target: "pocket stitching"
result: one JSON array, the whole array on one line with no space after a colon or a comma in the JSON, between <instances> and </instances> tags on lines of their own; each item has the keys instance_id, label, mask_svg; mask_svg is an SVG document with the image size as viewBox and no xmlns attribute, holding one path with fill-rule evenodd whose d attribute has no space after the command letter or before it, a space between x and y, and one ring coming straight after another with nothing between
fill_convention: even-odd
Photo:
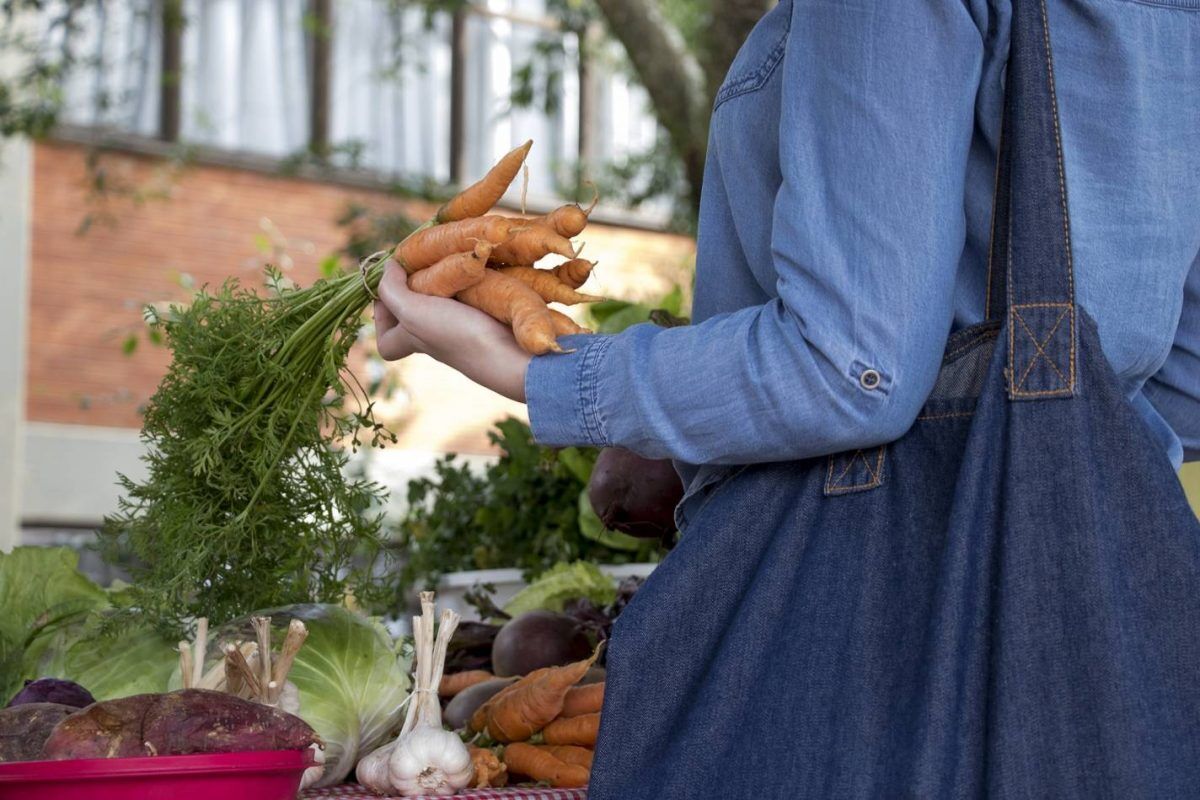
<instances>
[{"instance_id":1,"label":"pocket stitching","mask_svg":"<svg viewBox=\"0 0 1200 800\"><path fill-rule=\"evenodd\" d=\"M755 91L764 85L781 61L786 48L787 37L790 30L790 26L782 32L778 42L772 48L759 66L753 71L726 82L719 90L714 101L714 112L723 104L734 97Z\"/></svg>"}]
</instances>

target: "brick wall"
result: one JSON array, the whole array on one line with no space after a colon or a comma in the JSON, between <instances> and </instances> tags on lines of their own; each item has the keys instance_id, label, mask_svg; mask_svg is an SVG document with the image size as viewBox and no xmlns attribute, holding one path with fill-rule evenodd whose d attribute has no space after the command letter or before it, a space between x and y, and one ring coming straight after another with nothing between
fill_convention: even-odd
<instances>
[{"instance_id":1,"label":"brick wall","mask_svg":"<svg viewBox=\"0 0 1200 800\"><path fill-rule=\"evenodd\" d=\"M42 142L35 149L27 390L27 420L135 428L140 425L138 407L152 392L169 358L166 350L141 344L131 355L122 354L122 343L131 332L142 330L141 308L146 302L187 297L180 276L189 275L196 285L219 283L231 275L254 283L266 259L260 250L265 238L278 243L293 262L288 275L303 285L314 280L319 260L343 245L346 233L334 223L352 201L383 210L405 205L414 217L425 218L433 210L426 205L332 184L223 167L190 165L170 177L164 161L128 154L105 154L103 164L105 179L116 185L164 188L169 198L119 198L107 206L108 221L100 218L89 196L85 146ZM429 359L413 358L395 367L405 389L387 408L402 436L401 448L487 452L485 432L490 422L507 414L523 415L523 408L476 386ZM685 279L694 244L686 237L594 224L585 231L586 255L601 262L586 290L631 299L652 299L667 291L674 281ZM90 214L96 219L82 235L80 225Z\"/></svg>"}]
</instances>

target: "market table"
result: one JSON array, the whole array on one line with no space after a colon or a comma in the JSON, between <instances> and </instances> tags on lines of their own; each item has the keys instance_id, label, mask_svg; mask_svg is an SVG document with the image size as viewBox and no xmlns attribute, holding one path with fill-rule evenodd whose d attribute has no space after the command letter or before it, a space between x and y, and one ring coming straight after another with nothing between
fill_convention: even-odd
<instances>
[{"instance_id":1,"label":"market table","mask_svg":"<svg viewBox=\"0 0 1200 800\"><path fill-rule=\"evenodd\" d=\"M467 790L454 796L455 800L587 800L587 788L564 789L544 788L517 788L512 788ZM358 784L344 784L338 786L307 790L299 794L300 800L319 800L325 798L336 798L340 800L351 798L362 800L390 800L374 793ZM405 800L424 800L424 798L408 798ZM430 796L427 800L444 800Z\"/></svg>"}]
</instances>

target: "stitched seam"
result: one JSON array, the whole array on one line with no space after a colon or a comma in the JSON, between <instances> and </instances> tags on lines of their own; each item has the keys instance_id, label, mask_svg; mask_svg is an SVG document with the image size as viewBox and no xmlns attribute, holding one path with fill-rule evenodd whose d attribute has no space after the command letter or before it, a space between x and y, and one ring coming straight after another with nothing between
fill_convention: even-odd
<instances>
[{"instance_id":1,"label":"stitched seam","mask_svg":"<svg viewBox=\"0 0 1200 800\"><path fill-rule=\"evenodd\" d=\"M995 338L998 336L998 331L991 331L973 338L968 342L957 348L944 356L943 365L964 352L971 349L980 343L988 339Z\"/></svg>"},{"instance_id":2,"label":"stitched seam","mask_svg":"<svg viewBox=\"0 0 1200 800\"><path fill-rule=\"evenodd\" d=\"M993 204L990 226L986 280L985 305L985 317L990 317L993 273L993 254L995 243L995 228L998 206L998 196L1001 159L1004 149L1004 119L1006 112L1006 104L1002 103L1001 114L1000 133L998 137L997 161L994 173Z\"/></svg>"},{"instance_id":3,"label":"stitched seam","mask_svg":"<svg viewBox=\"0 0 1200 800\"><path fill-rule=\"evenodd\" d=\"M1072 352L1072 358L1069 367L1069 376L1068 385L1060 389L1040 390L1032 390L1012 389L1012 396L1030 397L1049 396L1069 396L1073 394L1075 379L1075 362L1073 354L1075 344L1073 335L1071 344ZM1071 318L1071 332L1074 333L1074 304L1050 304L1029 304L1036 306L1058 306L1065 305Z\"/></svg>"},{"instance_id":4,"label":"stitched seam","mask_svg":"<svg viewBox=\"0 0 1200 800\"><path fill-rule=\"evenodd\" d=\"M969 417L974 416L975 412L973 411L966 412L958 412L939 414L931 414L918 416L916 419L919 421L930 420L936 420L952 418Z\"/></svg>"},{"instance_id":5,"label":"stitched seam","mask_svg":"<svg viewBox=\"0 0 1200 800\"><path fill-rule=\"evenodd\" d=\"M841 471L836 479L833 481L835 485L842 485L842 482L846 477L849 472L858 458L863 457L865 464L865 458L861 449L859 449L847 460L846 465Z\"/></svg>"},{"instance_id":6,"label":"stitched seam","mask_svg":"<svg viewBox=\"0 0 1200 800\"><path fill-rule=\"evenodd\" d=\"M1060 195L1063 217L1064 242L1066 251L1070 298L1073 302L1075 296L1072 252L1065 184L1065 169L1063 157L1055 78L1053 65L1046 4L1045 0L1041 0L1040 6L1042 13L1045 55L1048 71L1049 85L1052 101L1052 119L1054 125Z\"/></svg>"},{"instance_id":7,"label":"stitched seam","mask_svg":"<svg viewBox=\"0 0 1200 800\"><path fill-rule=\"evenodd\" d=\"M1039 343L1038 339L1026 321L1020 314L1018 309L1026 306L1019 306L1014 308L1014 317L1021 325L1033 342L1036 352L1031 359L1025 371L1016 385L1018 389L1022 387L1039 359L1044 358L1056 372L1065 386L1069 382L1056 363L1044 349L1049 343L1067 315L1068 309L1064 309L1057 319L1044 340Z\"/></svg>"},{"instance_id":8,"label":"stitched seam","mask_svg":"<svg viewBox=\"0 0 1200 800\"><path fill-rule=\"evenodd\" d=\"M602 421L599 416L597 395L600 372L598 368L600 360L612 342L611 337L598 337L584 352L579 364L579 372L581 376L581 409L584 428L590 442L599 445L605 443Z\"/></svg>"},{"instance_id":9,"label":"stitched seam","mask_svg":"<svg viewBox=\"0 0 1200 800\"><path fill-rule=\"evenodd\" d=\"M713 111L728 100L736 96L754 91L766 83L782 58L783 54L786 49L786 41L790 30L790 26L784 32L779 41L768 54L765 60L755 71L737 79L720 90L714 102Z\"/></svg>"},{"instance_id":10,"label":"stitched seam","mask_svg":"<svg viewBox=\"0 0 1200 800\"><path fill-rule=\"evenodd\" d=\"M863 482L852 484L841 484L840 480L846 473L848 469L843 472L836 483L831 483L828 477L825 489L826 494L836 494L847 493L854 490L874 488L882 484L882 480L886 445L877 448L876 466L873 470L863 451L859 449L850 460L851 466L855 459L861 457L867 471L871 478ZM831 455L829 462L829 476L832 477L833 465L837 455Z\"/></svg>"}]
</instances>

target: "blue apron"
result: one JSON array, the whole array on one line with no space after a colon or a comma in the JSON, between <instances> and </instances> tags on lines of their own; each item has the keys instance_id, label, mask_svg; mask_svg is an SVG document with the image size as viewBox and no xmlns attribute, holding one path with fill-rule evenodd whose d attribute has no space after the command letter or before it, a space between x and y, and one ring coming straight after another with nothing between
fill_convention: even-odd
<instances>
[{"instance_id":1,"label":"blue apron","mask_svg":"<svg viewBox=\"0 0 1200 800\"><path fill-rule=\"evenodd\" d=\"M1130 406L1102 353L1095 324L1075 299L1065 185L1044 0L1016 0L996 200L987 322L959 332L950 339L935 387L913 428L894 444L825 458L728 468L687 503L683 537L615 623L608 659L608 681L589 800L699 800L703 798L1200 798L1200 530L1167 457Z\"/></svg>"}]
</instances>

